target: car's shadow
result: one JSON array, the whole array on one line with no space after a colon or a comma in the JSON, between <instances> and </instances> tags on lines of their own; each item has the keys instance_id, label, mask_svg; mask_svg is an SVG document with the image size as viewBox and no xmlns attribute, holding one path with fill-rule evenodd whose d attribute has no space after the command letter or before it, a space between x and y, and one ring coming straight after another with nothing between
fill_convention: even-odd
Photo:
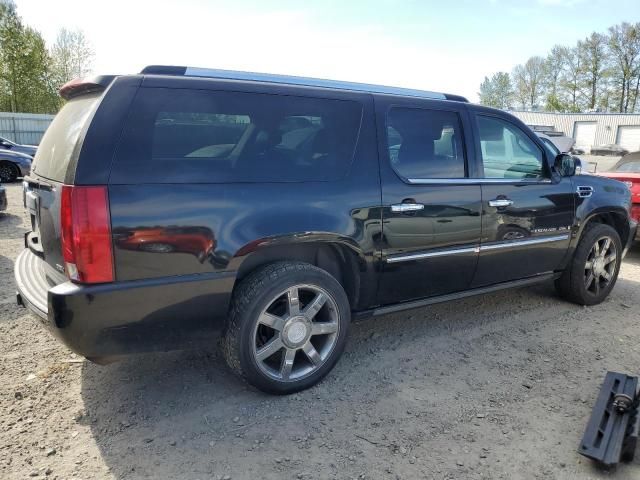
<instances>
[{"instance_id":1,"label":"car's shadow","mask_svg":"<svg viewBox=\"0 0 640 480\"><path fill-rule=\"evenodd\" d=\"M5 304L15 304L15 288L13 288L13 268L14 262L9 258L1 254L0 255L0 284L2 284L2 288L0 288L0 305ZM5 320L5 318L0 314L0 321Z\"/></svg>"},{"instance_id":2,"label":"car's shadow","mask_svg":"<svg viewBox=\"0 0 640 480\"><path fill-rule=\"evenodd\" d=\"M8 275L12 273L13 269L14 262L9 258L1 254L0 255L0 276Z\"/></svg>"},{"instance_id":3,"label":"car's shadow","mask_svg":"<svg viewBox=\"0 0 640 480\"><path fill-rule=\"evenodd\" d=\"M640 266L640 241L638 241L631 245L624 262L634 265Z\"/></svg>"},{"instance_id":4,"label":"car's shadow","mask_svg":"<svg viewBox=\"0 0 640 480\"><path fill-rule=\"evenodd\" d=\"M396 373L404 369L406 352L429 351L448 341L447 332L465 332L479 325L506 319L511 322L520 312L534 311L548 301L559 315L575 315L583 308L561 302L554 294L553 285L545 284L478 297L369 320L352 325L349 346L334 371L318 386L292 396L278 397L263 394L246 385L228 370L221 356L213 352L177 352L141 355L108 366L84 363L82 374L82 396L85 408L84 422L88 423L106 464L117 478L215 478L232 471L238 476L238 461L243 467L239 478L295 478L295 471L284 471L280 459L310 456L304 439L314 432L336 447L355 451L368 443L353 437L352 411L366 415L382 398L393 398L398 389ZM317 473L312 478L326 478L317 471L333 458L325 450L316 449L316 458L304 467ZM440 400L458 398L460 385L454 383L438 383ZM434 372L449 369L450 358L432 359ZM396 354L398 363L382 372L379 357L393 358ZM636 282L621 278L620 283L628 293L639 286ZM640 249L634 248L627 261L636 265L640 264ZM456 409L455 402L444 409ZM386 448L380 455L392 455ZM379 412L372 411L373 419Z\"/></svg>"},{"instance_id":5,"label":"car's shadow","mask_svg":"<svg viewBox=\"0 0 640 480\"><path fill-rule=\"evenodd\" d=\"M20 216L4 212L0 212L0 232L4 238L19 238L23 237L28 230L24 227L23 222L23 218Z\"/></svg>"}]
</instances>

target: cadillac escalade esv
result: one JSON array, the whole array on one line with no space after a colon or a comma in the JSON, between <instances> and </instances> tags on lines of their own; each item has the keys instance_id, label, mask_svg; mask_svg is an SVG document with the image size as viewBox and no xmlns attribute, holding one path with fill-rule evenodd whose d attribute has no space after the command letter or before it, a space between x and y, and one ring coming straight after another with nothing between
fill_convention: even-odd
<instances>
[{"instance_id":1,"label":"cadillac escalade esv","mask_svg":"<svg viewBox=\"0 0 640 480\"><path fill-rule=\"evenodd\" d=\"M584 305L598 304L610 293L637 225L630 218L631 195L624 182L577 173L578 159L551 151L526 125L506 112L470 104L461 96L398 88L293 77L182 67L150 66L137 75L107 76L66 84L59 93L68 100L44 136L23 187L32 229L25 237L25 249L14 263L19 303L30 308L57 337L76 352L99 363L137 352L183 348L218 337L228 365L253 385L268 392L287 393L313 386L332 369L344 348L351 320L536 282L554 281L562 298Z\"/></svg>"}]
</instances>

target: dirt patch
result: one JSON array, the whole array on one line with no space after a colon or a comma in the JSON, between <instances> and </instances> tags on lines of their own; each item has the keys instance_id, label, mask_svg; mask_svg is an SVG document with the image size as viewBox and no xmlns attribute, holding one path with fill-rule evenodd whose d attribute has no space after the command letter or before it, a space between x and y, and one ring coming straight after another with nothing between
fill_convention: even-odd
<instances>
[{"instance_id":1,"label":"dirt patch","mask_svg":"<svg viewBox=\"0 0 640 480\"><path fill-rule=\"evenodd\" d=\"M22 247L22 234L29 224L22 212L20 184L8 185L9 215L0 215L0 473L1 479L47 478L68 479L214 479L435 478L439 479L640 478L640 461L620 467L614 476L598 470L575 452L606 369L637 373L640 362L640 249L636 246L625 262L616 289L604 304L587 309L558 300L551 285L523 288L382 317L353 325L346 353L325 382L305 392L287 397L271 397L252 390L227 371L216 352L180 352L145 355L104 367L78 359L44 330L39 321L15 305L13 262Z\"/></svg>"}]
</instances>

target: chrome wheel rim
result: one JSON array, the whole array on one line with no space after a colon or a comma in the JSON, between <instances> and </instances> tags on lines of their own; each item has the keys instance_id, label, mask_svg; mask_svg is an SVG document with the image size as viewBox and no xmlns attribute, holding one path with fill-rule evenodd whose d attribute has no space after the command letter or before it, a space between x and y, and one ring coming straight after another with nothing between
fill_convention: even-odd
<instances>
[{"instance_id":1,"label":"chrome wheel rim","mask_svg":"<svg viewBox=\"0 0 640 480\"><path fill-rule=\"evenodd\" d=\"M608 235L600 238L595 242L590 251L585 264L585 268L584 281L587 292L597 297L602 290L606 289L610 284L614 276L617 263L617 252L615 243Z\"/></svg>"},{"instance_id":2,"label":"chrome wheel rim","mask_svg":"<svg viewBox=\"0 0 640 480\"><path fill-rule=\"evenodd\" d=\"M252 351L257 364L263 374L280 381L294 381L308 376L322 367L330 356L337 342L340 326L340 319L337 303L328 292L317 286L304 284L291 287L273 297L266 308L262 311L254 328Z\"/></svg>"}]
</instances>

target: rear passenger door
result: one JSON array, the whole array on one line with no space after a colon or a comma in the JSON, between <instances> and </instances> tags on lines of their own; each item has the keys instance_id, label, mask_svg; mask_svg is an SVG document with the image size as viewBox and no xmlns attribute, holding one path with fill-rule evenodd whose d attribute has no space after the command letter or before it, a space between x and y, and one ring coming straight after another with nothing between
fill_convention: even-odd
<instances>
[{"instance_id":1,"label":"rear passenger door","mask_svg":"<svg viewBox=\"0 0 640 480\"><path fill-rule=\"evenodd\" d=\"M533 133L525 129L506 116L483 111L472 114L482 181L483 214L482 219L482 240L477 272L473 282L474 287L519 279L556 270L562 262L569 245L570 233L574 218L574 197L571 178L552 175L550 167L554 154L534 139Z\"/></svg>"},{"instance_id":2,"label":"rear passenger door","mask_svg":"<svg viewBox=\"0 0 640 480\"><path fill-rule=\"evenodd\" d=\"M464 290L470 285L476 266L481 228L481 192L479 183L473 184L469 176L470 154L465 133L470 127L465 105L452 102L376 97L376 104L382 186L382 206L383 228L381 246L383 269L378 296L381 304L393 303Z\"/></svg>"}]
</instances>

